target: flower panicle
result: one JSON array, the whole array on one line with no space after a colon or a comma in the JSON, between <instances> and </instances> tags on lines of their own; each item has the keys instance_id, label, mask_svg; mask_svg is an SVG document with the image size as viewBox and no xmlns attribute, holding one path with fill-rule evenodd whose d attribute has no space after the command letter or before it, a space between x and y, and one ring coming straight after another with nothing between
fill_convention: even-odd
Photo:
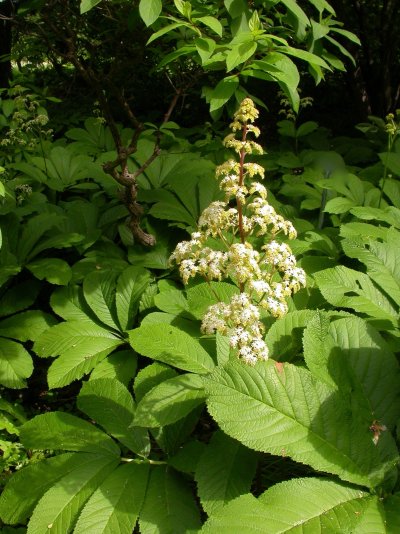
<instances>
[{"instance_id":1,"label":"flower panicle","mask_svg":"<svg viewBox=\"0 0 400 534\"><path fill-rule=\"evenodd\" d=\"M198 230L192 233L190 240L179 243L169 259L179 265L180 274L184 283L199 275L207 281L229 279L237 285L239 292L228 302L219 302L209 307L202 321L202 333L208 334L220 333L229 337L230 346L240 359L251 365L268 358L268 349L263 339L264 329L261 315L266 313L278 318L284 316L288 310L287 299L307 284L304 271L297 266L295 257L287 244L276 239L282 234L289 239L295 239L297 234L293 224L278 214L268 201L267 188L256 179L265 179L265 169L257 163L244 161L247 155L264 153L261 146L247 138L248 134L258 137L261 131L253 124L259 114L251 99L244 98L230 126L232 131L224 140L225 146L234 150L239 156L239 161L232 158L216 168L216 175L220 188L225 194L225 200L212 202L203 212L198 220ZM264 237L264 244L257 250L253 248L252 241L254 237ZM237 204L234 208L231 204L232 200ZM235 138L239 131L240 139Z\"/></svg>"}]
</instances>

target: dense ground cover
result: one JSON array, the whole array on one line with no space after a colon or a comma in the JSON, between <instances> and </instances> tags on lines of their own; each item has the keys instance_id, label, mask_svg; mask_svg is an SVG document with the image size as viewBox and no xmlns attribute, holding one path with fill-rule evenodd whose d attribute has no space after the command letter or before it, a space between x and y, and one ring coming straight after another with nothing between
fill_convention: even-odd
<instances>
[{"instance_id":1,"label":"dense ground cover","mask_svg":"<svg viewBox=\"0 0 400 534\"><path fill-rule=\"evenodd\" d=\"M1 531L5 533L161 533L312 532L393 533L400 531L398 464L400 408L399 352L400 262L400 122L396 112L334 133L319 121L311 80L335 88L350 57L345 45L357 46L358 38L340 25L330 4L324 1L195 2L146 0L137 3L53 0L47 7L26 1L13 16L13 78L0 99L0 365Z\"/></svg>"}]
</instances>

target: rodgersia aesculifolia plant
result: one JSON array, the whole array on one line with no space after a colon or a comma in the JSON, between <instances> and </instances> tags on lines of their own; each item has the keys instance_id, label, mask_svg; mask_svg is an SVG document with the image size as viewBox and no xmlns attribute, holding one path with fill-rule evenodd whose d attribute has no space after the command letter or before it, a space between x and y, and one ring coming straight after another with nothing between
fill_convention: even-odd
<instances>
[{"instance_id":1,"label":"rodgersia aesculifolia plant","mask_svg":"<svg viewBox=\"0 0 400 534\"><path fill-rule=\"evenodd\" d=\"M198 231L191 234L191 240L179 243L170 258L179 265L180 274L185 284L193 277L200 274L207 282L229 278L238 286L240 292L232 297L229 303L220 302L209 307L202 321L202 331L206 334L220 333L229 336L231 347L237 350L238 357L250 365L268 358L268 350L263 338L264 326L261 320L261 309L278 318L288 313L287 298L304 286L306 278L303 270L296 266L296 260L289 246L277 239L280 233L293 240L296 236L296 231L291 222L280 216L268 202L266 189L256 178L264 179L264 168L256 163L244 161L248 155L264 153L262 147L250 138L259 136L260 130L253 124L259 113L251 99L244 98L230 126L232 132L224 139L224 145L236 152L238 158L229 160L216 168L216 176L220 181L220 189L225 192L225 200L212 202L203 212L198 222ZM257 251L249 241L250 236L263 237L264 243Z\"/></svg>"}]
</instances>

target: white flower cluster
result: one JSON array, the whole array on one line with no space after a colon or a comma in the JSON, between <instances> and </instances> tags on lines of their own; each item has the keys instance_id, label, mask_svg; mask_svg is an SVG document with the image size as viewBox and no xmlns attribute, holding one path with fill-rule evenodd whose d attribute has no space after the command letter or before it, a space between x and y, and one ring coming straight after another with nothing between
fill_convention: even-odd
<instances>
[{"instance_id":1,"label":"white flower cluster","mask_svg":"<svg viewBox=\"0 0 400 534\"><path fill-rule=\"evenodd\" d=\"M235 115L231 128L234 132L225 139L225 146L234 148L240 157L240 162L231 159L219 166L216 171L216 176L220 181L220 187L225 193L225 201L212 202L203 212L198 223L198 231L193 233L190 240L178 244L170 259L178 264L181 276L185 285L193 277L200 275L208 281L229 278L240 288L240 294L234 296L229 304L221 302L209 307L202 324L202 332L209 334L219 332L229 336L231 346L246 363L253 364L258 360L264 360L269 356L263 337L264 328L260 320L260 307L275 317L281 317L288 311L287 298L306 284L305 272L296 265L296 260L289 246L276 240L277 234L282 233L290 239L296 238L296 231L291 222L278 215L273 207L267 202L267 190L260 182L252 181L255 176L264 179L264 169L256 163L244 163L246 154L262 153L262 149L257 143L247 140L247 133L259 136L259 129L252 124L259 114L252 101L246 97ZM257 252L246 238L253 236L269 236L269 241ZM211 248L217 238L219 245L218 250ZM237 131L241 132L241 140L234 139ZM237 207L230 207L229 203L234 198Z\"/></svg>"}]
</instances>

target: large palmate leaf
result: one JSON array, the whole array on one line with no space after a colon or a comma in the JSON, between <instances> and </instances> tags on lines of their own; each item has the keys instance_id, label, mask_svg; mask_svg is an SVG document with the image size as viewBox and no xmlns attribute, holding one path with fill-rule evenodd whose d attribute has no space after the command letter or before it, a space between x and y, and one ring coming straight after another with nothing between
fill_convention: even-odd
<instances>
[{"instance_id":1,"label":"large palmate leaf","mask_svg":"<svg viewBox=\"0 0 400 534\"><path fill-rule=\"evenodd\" d=\"M344 240L342 244L344 251L349 257L358 259L367 266L367 271L373 281L377 284L400 306L400 232L393 228L388 230L385 242L381 242L373 239L365 240Z\"/></svg>"},{"instance_id":2,"label":"large palmate leaf","mask_svg":"<svg viewBox=\"0 0 400 534\"><path fill-rule=\"evenodd\" d=\"M166 380L154 387L142 398L137 407L134 422L134 426L152 427L156 427L168 425L173 423L184 417L199 405L203 403L205 399L203 384L201 379L198 375L190 374L184 374Z\"/></svg>"},{"instance_id":3,"label":"large palmate leaf","mask_svg":"<svg viewBox=\"0 0 400 534\"><path fill-rule=\"evenodd\" d=\"M86 302L83 295L83 291L81 287L76 285L69 285L66 287L58 288L52 293L50 301L51 306L54 312L65 320L74 321L96 321L96 317Z\"/></svg>"},{"instance_id":4,"label":"large palmate leaf","mask_svg":"<svg viewBox=\"0 0 400 534\"><path fill-rule=\"evenodd\" d=\"M106 455L119 456L120 451L113 439L90 423L70 414L63 412L50 412L35 417L26 423L21 428L20 435L21 441L25 447L32 449L57 449L69 451L77 451L99 453Z\"/></svg>"},{"instance_id":5,"label":"large palmate leaf","mask_svg":"<svg viewBox=\"0 0 400 534\"><path fill-rule=\"evenodd\" d=\"M378 451L372 441L368 428L353 417L346 401L332 388L314 378L307 370L288 364L278 364L271 361L258 363L255 367L244 366L238 362L230 362L222 369L217 369L203 381L208 395L207 403L210 414L215 418L224 432L253 449L280 455L287 455L300 462L308 464L316 469L336 474L344 480L372 487L382 482L385 474L396 462L396 456L392 454L387 461L381 462Z\"/></svg>"},{"instance_id":6,"label":"large palmate leaf","mask_svg":"<svg viewBox=\"0 0 400 534\"><path fill-rule=\"evenodd\" d=\"M42 334L35 343L34 349L39 356L46 357L60 355L49 368L48 378L49 388L60 387L68 384L74 380L81 378L84 374L89 372L115 348L123 343L122 338L92 322L71 321L56 325Z\"/></svg>"},{"instance_id":7,"label":"large palmate leaf","mask_svg":"<svg viewBox=\"0 0 400 534\"><path fill-rule=\"evenodd\" d=\"M66 453L48 458L31 464L16 472L7 484L0 497L0 516L3 521L8 524L13 524L24 523L30 516L36 503L48 489L66 474L78 468L78 470L92 458L94 454L88 453Z\"/></svg>"},{"instance_id":8,"label":"large palmate leaf","mask_svg":"<svg viewBox=\"0 0 400 534\"><path fill-rule=\"evenodd\" d=\"M32 534L43 534L49 531L56 534L64 534L70 532L78 517L80 511L90 496L110 473L115 469L118 464L118 459L111 456L95 455L94 453L86 462L77 469L65 475L61 478L57 484L49 489L40 500L33 513L29 522L27 533Z\"/></svg>"},{"instance_id":9,"label":"large palmate leaf","mask_svg":"<svg viewBox=\"0 0 400 534\"><path fill-rule=\"evenodd\" d=\"M204 510L211 515L229 501L250 491L251 483L257 466L257 454L225 435L220 431L216 431L198 461L195 474L198 490L198 494Z\"/></svg>"},{"instance_id":10,"label":"large palmate leaf","mask_svg":"<svg viewBox=\"0 0 400 534\"><path fill-rule=\"evenodd\" d=\"M314 319L307 327L304 338L304 356L310 370L320 378L328 383L334 383L341 390L344 395L351 394L357 401L357 406L360 412L364 412L371 423L376 419L389 428L393 428L397 420L400 409L400 369L397 359L378 332L370 325L355 315L330 322L318 327Z\"/></svg>"},{"instance_id":11,"label":"large palmate leaf","mask_svg":"<svg viewBox=\"0 0 400 534\"><path fill-rule=\"evenodd\" d=\"M239 290L235 285L224 282L212 282L208 283L201 283L187 290L187 297L190 313L198 319L202 319L207 310L208 307L218 302L229 302L234 294L238 294Z\"/></svg>"},{"instance_id":12,"label":"large palmate leaf","mask_svg":"<svg viewBox=\"0 0 400 534\"><path fill-rule=\"evenodd\" d=\"M53 316L42 311L38 310L29 310L9 317L0 321L0 336L15 339L24 342L29 340L34 341L44 331L55 325L57 322Z\"/></svg>"},{"instance_id":13,"label":"large palmate leaf","mask_svg":"<svg viewBox=\"0 0 400 534\"><path fill-rule=\"evenodd\" d=\"M97 365L91 374L90 379L107 378L115 378L126 386L127 386L136 374L138 361L138 357L131 348L127 350L119 350L113 353Z\"/></svg>"},{"instance_id":14,"label":"large palmate leaf","mask_svg":"<svg viewBox=\"0 0 400 534\"><path fill-rule=\"evenodd\" d=\"M165 534L169 533L180 534L186 534L190 529L197 530L200 526L200 522L199 511L191 491L187 483L170 468L161 466L153 469L151 473L143 507L139 519L140 530L141 534Z\"/></svg>"},{"instance_id":15,"label":"large palmate leaf","mask_svg":"<svg viewBox=\"0 0 400 534\"><path fill-rule=\"evenodd\" d=\"M315 314L315 310L296 310L287 314L283 317L277 320L268 330L265 339L270 355L276 360L284 360L291 356L295 355L301 346L301 331Z\"/></svg>"},{"instance_id":16,"label":"large palmate leaf","mask_svg":"<svg viewBox=\"0 0 400 534\"><path fill-rule=\"evenodd\" d=\"M149 464L142 464L130 463L119 467L109 475L89 499L82 511L73 534L131 534L137 521L145 495L149 473Z\"/></svg>"},{"instance_id":17,"label":"large palmate leaf","mask_svg":"<svg viewBox=\"0 0 400 534\"><path fill-rule=\"evenodd\" d=\"M129 337L130 343L135 350L143 355L193 373L205 374L211 371L214 367L214 363L211 357L202 347L199 342L194 339L188 334L171 325L161 323L157 324L145 325L129 332Z\"/></svg>"},{"instance_id":18,"label":"large palmate leaf","mask_svg":"<svg viewBox=\"0 0 400 534\"><path fill-rule=\"evenodd\" d=\"M135 404L131 395L125 386L117 380L112 378L101 378L96 380L91 380L84 384L79 394L77 402L78 408L99 424L110 434L131 450L142 455L149 449L149 441L147 431L144 429L130 428L135 414Z\"/></svg>"},{"instance_id":19,"label":"large palmate leaf","mask_svg":"<svg viewBox=\"0 0 400 534\"><path fill-rule=\"evenodd\" d=\"M355 311L366 314L372 317L390 321L396 324L398 313L386 296L372 282L368 275L356 271L343 266L338 266L333 268L320 271L314 274L315 279L320 290L327 301L334 306L354 309Z\"/></svg>"},{"instance_id":20,"label":"large palmate leaf","mask_svg":"<svg viewBox=\"0 0 400 534\"><path fill-rule=\"evenodd\" d=\"M134 318L139 307L140 297L150 283L151 277L149 271L140 267L131 266L124 270L118 279L116 291L116 308L120 329L125 330L132 327Z\"/></svg>"},{"instance_id":21,"label":"large palmate leaf","mask_svg":"<svg viewBox=\"0 0 400 534\"><path fill-rule=\"evenodd\" d=\"M86 276L84 280L83 287L84 297L87 303L100 321L112 329L120 330L116 321L116 314L115 297L117 277L117 273L110 271L95 271Z\"/></svg>"},{"instance_id":22,"label":"large palmate leaf","mask_svg":"<svg viewBox=\"0 0 400 534\"><path fill-rule=\"evenodd\" d=\"M245 495L233 501L221 509L206 522L201 531L210 534L216 532L223 534L242 531L248 533L268 532L268 534L279 534L288 533L295 534L323 532L358 532L373 532L377 534L385 534L384 518L373 513L374 506L383 507L378 498L358 489L345 486L334 481L312 478L291 480L273 486L257 499L250 495Z\"/></svg>"},{"instance_id":23,"label":"large palmate leaf","mask_svg":"<svg viewBox=\"0 0 400 534\"><path fill-rule=\"evenodd\" d=\"M26 387L26 379L32 374L33 368L32 358L25 348L20 344L14 341L2 338L0 338L0 384L10 388L22 388Z\"/></svg>"}]
</instances>

